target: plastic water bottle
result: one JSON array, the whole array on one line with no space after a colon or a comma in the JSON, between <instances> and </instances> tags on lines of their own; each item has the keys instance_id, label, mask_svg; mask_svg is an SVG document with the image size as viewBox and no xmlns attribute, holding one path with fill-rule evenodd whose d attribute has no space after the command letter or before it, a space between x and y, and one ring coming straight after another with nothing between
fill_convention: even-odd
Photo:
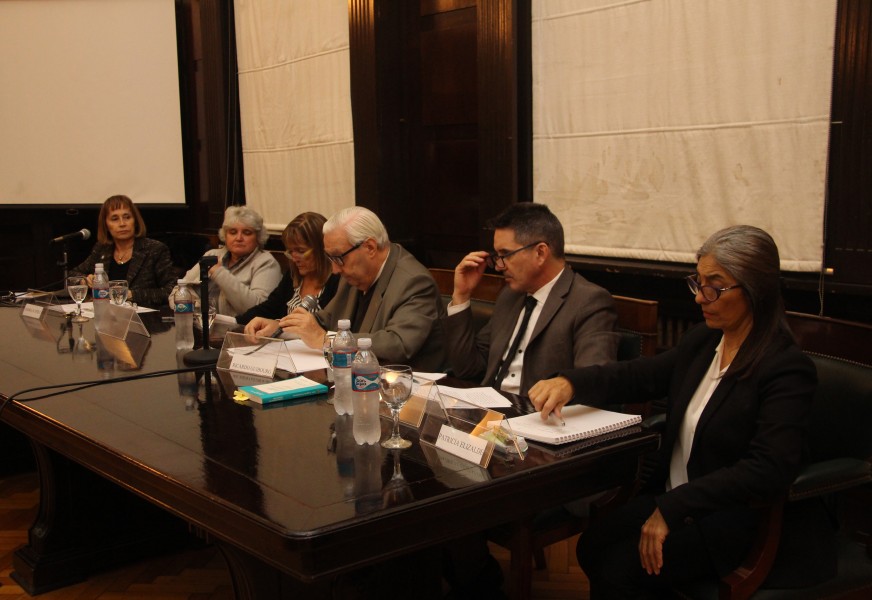
<instances>
[{"instance_id":1,"label":"plastic water bottle","mask_svg":"<svg viewBox=\"0 0 872 600\"><path fill-rule=\"evenodd\" d=\"M92 285L92 291L95 320L95 324L98 328L102 325L103 317L108 306L109 302L109 281L104 269L103 263L96 263L95 268L95 273Z\"/></svg>"},{"instance_id":2,"label":"plastic water bottle","mask_svg":"<svg viewBox=\"0 0 872 600\"><path fill-rule=\"evenodd\" d=\"M185 283L180 280L178 282L178 289L173 296L176 345L176 349L192 349L194 344L193 329L193 315L194 307L193 296Z\"/></svg>"},{"instance_id":3,"label":"plastic water bottle","mask_svg":"<svg viewBox=\"0 0 872 600\"><path fill-rule=\"evenodd\" d=\"M371 350L371 338L360 338L358 342L358 351L352 363L352 399L354 411L353 433L355 441L359 444L377 444L381 436L381 428L379 416L379 366L376 356Z\"/></svg>"},{"instance_id":4,"label":"plastic water bottle","mask_svg":"<svg viewBox=\"0 0 872 600\"><path fill-rule=\"evenodd\" d=\"M350 331L350 320L344 319L338 321L339 330L333 339L332 348L332 361L334 381L334 390L333 403L335 411L340 415L346 414L353 415L354 411L352 400L352 393L351 372L352 362L357 352L357 347L353 335Z\"/></svg>"}]
</instances>

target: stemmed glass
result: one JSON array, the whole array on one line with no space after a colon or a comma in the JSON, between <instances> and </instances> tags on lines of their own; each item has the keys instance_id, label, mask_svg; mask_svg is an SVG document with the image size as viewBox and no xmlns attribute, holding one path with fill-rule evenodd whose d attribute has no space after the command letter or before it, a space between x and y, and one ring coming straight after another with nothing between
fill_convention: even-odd
<instances>
[{"instance_id":1,"label":"stemmed glass","mask_svg":"<svg viewBox=\"0 0 872 600\"><path fill-rule=\"evenodd\" d=\"M109 283L109 291L111 302L115 305L121 306L125 304L129 293L129 283L125 280L111 280Z\"/></svg>"},{"instance_id":2,"label":"stemmed glass","mask_svg":"<svg viewBox=\"0 0 872 600\"><path fill-rule=\"evenodd\" d=\"M88 289L87 278L80 276L71 276L66 279L67 290L70 296L75 302L77 306L77 314L72 318L72 322L81 323L89 321L90 319L82 315L81 304L87 295Z\"/></svg>"},{"instance_id":3,"label":"stemmed glass","mask_svg":"<svg viewBox=\"0 0 872 600\"><path fill-rule=\"evenodd\" d=\"M392 436L382 442L381 446L385 448L398 449L411 447L411 442L402 438L399 432L399 412L411 394L413 377L411 367L404 365L387 365L380 368L380 375L381 397L390 408L393 420Z\"/></svg>"},{"instance_id":4,"label":"stemmed glass","mask_svg":"<svg viewBox=\"0 0 872 600\"><path fill-rule=\"evenodd\" d=\"M397 449L392 449L393 461L393 474L391 478L384 486L382 490L383 504L383 508L387 508L411 502L414 498L409 482L405 479L401 470L400 456L401 452Z\"/></svg>"},{"instance_id":5,"label":"stemmed glass","mask_svg":"<svg viewBox=\"0 0 872 600\"><path fill-rule=\"evenodd\" d=\"M208 326L210 333L210 338L214 322L216 319L217 311L217 307L213 300L210 297L207 310L208 314ZM194 318L195 324L198 329L202 330L202 311L200 307L198 307L194 314Z\"/></svg>"}]
</instances>

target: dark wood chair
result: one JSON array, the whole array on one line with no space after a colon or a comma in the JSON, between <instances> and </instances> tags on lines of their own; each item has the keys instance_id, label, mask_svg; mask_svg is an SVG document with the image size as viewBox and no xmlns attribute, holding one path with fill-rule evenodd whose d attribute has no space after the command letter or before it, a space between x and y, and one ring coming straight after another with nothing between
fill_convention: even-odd
<instances>
[{"instance_id":1,"label":"dark wood chair","mask_svg":"<svg viewBox=\"0 0 872 600\"><path fill-rule=\"evenodd\" d=\"M491 541L511 551L511 578L510 585L514 598L530 598L533 566L540 570L546 568L544 548L581 533L587 525L587 518L578 516L561 506L533 515L528 520L507 524L489 531L488 536ZM656 301L619 296L614 296L617 315L617 328L621 335L618 352L618 360L628 360L642 356L653 356L657 349L657 315L658 305ZM633 486L613 490L598 498L591 507L592 511L603 510L613 503L619 503L629 496ZM638 411L641 415L650 412L646 405L626 405L624 411Z\"/></svg>"},{"instance_id":2,"label":"dark wood chair","mask_svg":"<svg viewBox=\"0 0 872 600\"><path fill-rule=\"evenodd\" d=\"M830 598L866 600L872 597L872 548L868 532L861 534L843 526L838 535L838 573L834 578L810 588L778 589L766 586L766 580L777 558L785 508L791 503L817 496L824 496L835 506L848 495L861 491L867 500L859 518L872 522L868 501L872 476L872 357L869 350L872 339L872 326L796 313L788 313L788 321L800 345L811 357L817 368L819 381L809 426L809 443L812 461L795 480L785 498L761 508L763 521L758 538L742 565L720 580L682 586L676 590L676 596L696 600L711 598L768 600L785 599L823 599Z\"/></svg>"},{"instance_id":3,"label":"dark wood chair","mask_svg":"<svg viewBox=\"0 0 872 600\"><path fill-rule=\"evenodd\" d=\"M473 326L476 332L490 320L496 299L505 284L504 277L485 273L472 295L470 309L472 313ZM429 268L430 272L437 284L445 306L449 304L453 291L454 271L449 269Z\"/></svg>"}]
</instances>

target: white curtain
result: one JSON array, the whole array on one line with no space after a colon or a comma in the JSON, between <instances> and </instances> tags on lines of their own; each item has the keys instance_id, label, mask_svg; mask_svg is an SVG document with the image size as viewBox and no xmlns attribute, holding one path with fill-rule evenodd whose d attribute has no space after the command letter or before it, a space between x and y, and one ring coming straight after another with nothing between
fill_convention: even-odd
<instances>
[{"instance_id":1,"label":"white curtain","mask_svg":"<svg viewBox=\"0 0 872 600\"><path fill-rule=\"evenodd\" d=\"M694 252L709 234L731 224L748 223L767 229L779 245L784 270L819 271L822 258L824 205L836 0L533 0L534 199L549 205L565 225L568 252L588 255L686 262L694 262Z\"/></svg>"},{"instance_id":2,"label":"white curtain","mask_svg":"<svg viewBox=\"0 0 872 600\"><path fill-rule=\"evenodd\" d=\"M328 217L339 209L355 204L352 123L350 93L348 11L347 1L331 0L235 0L235 10L243 157L247 204L261 213L270 231L280 231L301 211L316 211Z\"/></svg>"}]
</instances>

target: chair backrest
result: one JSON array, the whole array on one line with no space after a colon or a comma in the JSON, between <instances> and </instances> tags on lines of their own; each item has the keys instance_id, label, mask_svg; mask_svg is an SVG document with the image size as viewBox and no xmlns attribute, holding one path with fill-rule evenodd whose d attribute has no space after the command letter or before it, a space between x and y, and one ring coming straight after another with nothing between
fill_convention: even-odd
<instances>
[{"instance_id":1,"label":"chair backrest","mask_svg":"<svg viewBox=\"0 0 872 600\"><path fill-rule=\"evenodd\" d=\"M836 358L810 355L817 368L818 384L809 421L809 444L812 460L817 461L846 457L872 459L872 367L844 361Z\"/></svg>"},{"instance_id":2,"label":"chair backrest","mask_svg":"<svg viewBox=\"0 0 872 600\"><path fill-rule=\"evenodd\" d=\"M472 312L473 327L476 332L490 320L496 299L505 284L504 278L498 275L484 274L481 281L474 291L472 295L470 308ZM430 272L437 284L445 307L449 304L453 292L454 278L454 271L449 269L429 268Z\"/></svg>"},{"instance_id":3,"label":"chair backrest","mask_svg":"<svg viewBox=\"0 0 872 600\"><path fill-rule=\"evenodd\" d=\"M872 367L872 352L869 347L872 342L872 326L866 324L795 312L786 312L787 322L801 348L807 353L822 356L836 357L844 361L850 361Z\"/></svg>"},{"instance_id":4,"label":"chair backrest","mask_svg":"<svg viewBox=\"0 0 872 600\"><path fill-rule=\"evenodd\" d=\"M654 356L657 351L657 337L658 305L657 301L620 296L613 296L617 317L617 326L621 336L618 352L618 360L627 360L641 356Z\"/></svg>"},{"instance_id":5,"label":"chair backrest","mask_svg":"<svg viewBox=\"0 0 872 600\"><path fill-rule=\"evenodd\" d=\"M818 385L810 419L809 442L813 460L818 461L847 456L864 459L872 457L872 374L872 326L865 324L801 313L787 312L788 323L801 348L810 355L816 366L818 374Z\"/></svg>"},{"instance_id":6,"label":"chair backrest","mask_svg":"<svg viewBox=\"0 0 872 600\"><path fill-rule=\"evenodd\" d=\"M287 273L290 269L290 265L289 258L285 255L284 251L274 250L267 250L276 260L279 264L283 275Z\"/></svg>"}]
</instances>

